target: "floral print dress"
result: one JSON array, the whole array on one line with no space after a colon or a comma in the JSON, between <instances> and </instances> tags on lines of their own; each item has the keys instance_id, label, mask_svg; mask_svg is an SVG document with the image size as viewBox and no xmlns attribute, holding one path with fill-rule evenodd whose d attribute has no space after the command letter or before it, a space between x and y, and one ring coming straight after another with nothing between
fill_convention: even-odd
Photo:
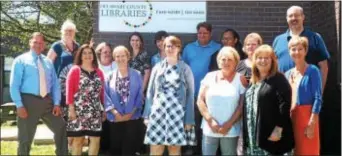
<instances>
[{"instance_id":1,"label":"floral print dress","mask_svg":"<svg viewBox=\"0 0 342 156\"><path fill-rule=\"evenodd\" d=\"M86 135L93 136L100 136L102 128L102 115L103 107L101 103L100 96L102 86L100 77L97 75L96 71L90 72L90 73L86 71L81 68L80 78L79 85L79 90L74 96L76 116L76 120L69 120L67 124L67 128L68 136L82 136Z\"/></svg>"},{"instance_id":2,"label":"floral print dress","mask_svg":"<svg viewBox=\"0 0 342 156\"><path fill-rule=\"evenodd\" d=\"M246 92L246 99L247 127L248 135L247 133L248 139L247 144L247 150L245 151L247 155L269 155L267 151L264 150L257 146L256 134L257 122L258 96L259 90L261 86L261 83L255 83L257 84L253 84Z\"/></svg>"},{"instance_id":3,"label":"floral print dress","mask_svg":"<svg viewBox=\"0 0 342 156\"><path fill-rule=\"evenodd\" d=\"M117 76L116 81L116 89L118 92L120 96L120 105L125 106L127 104L129 95L129 86L130 82L129 80L129 76L121 78Z\"/></svg>"},{"instance_id":4,"label":"floral print dress","mask_svg":"<svg viewBox=\"0 0 342 156\"><path fill-rule=\"evenodd\" d=\"M146 75L145 74L145 70L147 69L150 69L151 68L150 61L150 57L148 53L146 52L148 51L141 51L143 52L139 52L139 54L131 60L129 62L130 67L139 71L142 76Z\"/></svg>"}]
</instances>

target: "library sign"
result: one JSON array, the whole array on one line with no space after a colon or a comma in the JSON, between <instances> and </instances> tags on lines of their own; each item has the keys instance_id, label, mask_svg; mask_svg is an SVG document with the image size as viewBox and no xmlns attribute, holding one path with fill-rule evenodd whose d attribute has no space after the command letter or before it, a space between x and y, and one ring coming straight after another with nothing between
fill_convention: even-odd
<instances>
[{"instance_id":1,"label":"library sign","mask_svg":"<svg viewBox=\"0 0 342 156\"><path fill-rule=\"evenodd\" d=\"M206 2L152 2L147 1L143 2L99 2L99 32L132 32L136 31L141 32L156 32L160 30L164 30L168 32L179 33L195 33L197 24L200 22L206 21Z\"/></svg>"}]
</instances>

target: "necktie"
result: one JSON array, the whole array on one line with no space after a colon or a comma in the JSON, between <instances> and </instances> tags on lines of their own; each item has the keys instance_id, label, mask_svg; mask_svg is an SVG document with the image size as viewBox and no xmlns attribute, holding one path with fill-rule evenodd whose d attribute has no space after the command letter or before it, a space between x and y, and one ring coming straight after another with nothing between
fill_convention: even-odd
<instances>
[{"instance_id":1,"label":"necktie","mask_svg":"<svg viewBox=\"0 0 342 156\"><path fill-rule=\"evenodd\" d=\"M43 97L45 97L47 93L46 81L44 68L41 61L41 57L39 55L38 58L38 63L37 61L38 65L39 74L40 86L40 95Z\"/></svg>"}]
</instances>

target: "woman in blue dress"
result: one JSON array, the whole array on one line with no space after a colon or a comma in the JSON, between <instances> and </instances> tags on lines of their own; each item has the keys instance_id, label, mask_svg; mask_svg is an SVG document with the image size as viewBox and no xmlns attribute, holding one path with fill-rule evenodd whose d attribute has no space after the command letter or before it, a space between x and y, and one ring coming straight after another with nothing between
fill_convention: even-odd
<instances>
[{"instance_id":1,"label":"woman in blue dress","mask_svg":"<svg viewBox=\"0 0 342 156\"><path fill-rule=\"evenodd\" d=\"M156 64L152 71L147 93L143 117L145 118L145 123L147 127L144 143L150 145L150 155L161 155L164 151L166 145L170 155L181 155L181 146L190 145L195 145L195 135L194 126L195 122L194 117L194 79L190 67L183 61L179 60L179 56L181 49L181 40L174 36L170 36L165 38L164 45L166 56L164 60Z\"/></svg>"}]
</instances>

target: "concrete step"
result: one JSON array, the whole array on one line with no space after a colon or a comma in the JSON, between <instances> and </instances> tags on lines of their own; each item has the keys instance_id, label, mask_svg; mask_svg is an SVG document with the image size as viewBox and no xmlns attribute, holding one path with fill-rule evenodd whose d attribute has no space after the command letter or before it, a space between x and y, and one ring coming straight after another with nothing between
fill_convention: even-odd
<instances>
[{"instance_id":1,"label":"concrete step","mask_svg":"<svg viewBox=\"0 0 342 156\"><path fill-rule=\"evenodd\" d=\"M34 144L54 144L53 135L52 131L49 129L44 125L39 125L37 127L34 139ZM1 141L17 141L18 137L17 138L18 132L18 131L17 127L3 127L5 128L1 128Z\"/></svg>"},{"instance_id":2,"label":"concrete step","mask_svg":"<svg viewBox=\"0 0 342 156\"><path fill-rule=\"evenodd\" d=\"M33 143L37 145L43 145L54 144L54 141L53 137L54 135L50 129L45 125L38 125L37 128ZM18 135L18 131L17 127L3 127L5 128L1 128L1 141L16 141L18 140L17 133ZM88 146L88 139L86 139L84 143L84 146Z\"/></svg>"}]
</instances>

